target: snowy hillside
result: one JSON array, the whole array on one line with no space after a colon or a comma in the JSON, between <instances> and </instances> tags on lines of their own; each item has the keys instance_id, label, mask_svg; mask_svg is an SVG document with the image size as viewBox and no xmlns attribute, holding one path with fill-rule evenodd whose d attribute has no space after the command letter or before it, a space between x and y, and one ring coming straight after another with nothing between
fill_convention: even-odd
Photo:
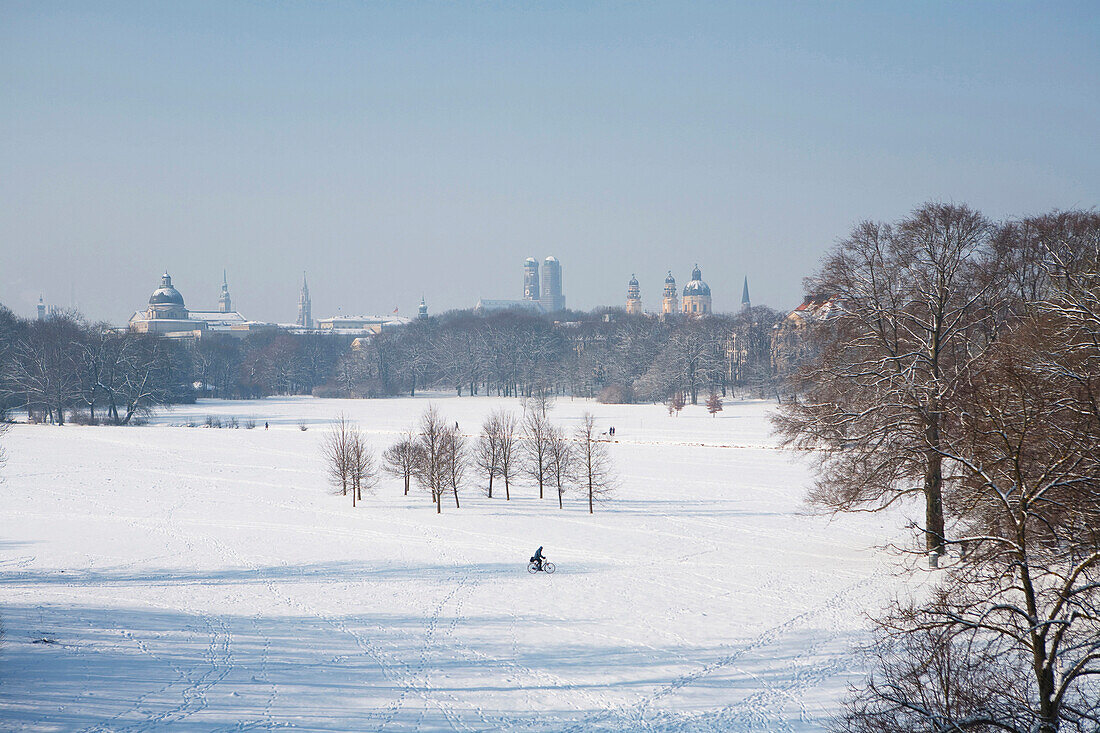
<instances>
[{"instance_id":1,"label":"snowy hillside","mask_svg":"<svg viewBox=\"0 0 1100 733\"><path fill-rule=\"evenodd\" d=\"M794 453L776 449L768 434L767 403L733 403L712 419L700 404L670 418L661 406L610 406L559 399L551 417L569 426L587 409L618 433L610 451L621 481L616 497L589 516L579 496L559 511L556 500L523 485L508 503L469 487L459 511L445 500L439 517L425 494L403 496L399 483L388 478L358 507L328 491L317 448L327 422L340 411L355 419L380 451L432 401L467 434L474 434L487 411L516 401L437 396L369 401L276 399L254 402L208 402L172 410L143 428L15 426L8 437L0 532L0 728L19 730L251 730L291 726L303 730L412 731L818 730L860 668L849 649L866 638L863 614L900 589L895 559L875 547L903 537L899 515L826 518L808 515L801 503L810 474ZM257 420L257 430L189 428L209 415ZM527 574L525 562L539 544L559 568L554 576Z\"/></svg>"}]
</instances>

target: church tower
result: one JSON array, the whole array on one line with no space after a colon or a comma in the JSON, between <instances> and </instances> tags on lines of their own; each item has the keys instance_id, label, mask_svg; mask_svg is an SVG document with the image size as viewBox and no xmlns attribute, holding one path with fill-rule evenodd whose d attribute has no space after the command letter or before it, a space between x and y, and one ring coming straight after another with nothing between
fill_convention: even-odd
<instances>
[{"instance_id":1,"label":"church tower","mask_svg":"<svg viewBox=\"0 0 1100 733\"><path fill-rule=\"evenodd\" d=\"M751 310L751 303L750 299L748 286L747 281L747 275L744 280L743 293L741 301L741 307L743 311Z\"/></svg>"},{"instance_id":2,"label":"church tower","mask_svg":"<svg viewBox=\"0 0 1100 733\"><path fill-rule=\"evenodd\" d=\"M525 262L524 269L524 289L523 300L535 301L540 299L539 268L538 263L533 257L528 257Z\"/></svg>"},{"instance_id":3,"label":"church tower","mask_svg":"<svg viewBox=\"0 0 1100 733\"><path fill-rule=\"evenodd\" d=\"M667 316L679 313L679 301L675 279L670 270L665 280L665 284L663 293L662 308L661 312L662 316Z\"/></svg>"},{"instance_id":4,"label":"church tower","mask_svg":"<svg viewBox=\"0 0 1100 733\"><path fill-rule=\"evenodd\" d=\"M37 321L44 321L46 317L46 306L42 297L41 296L37 305Z\"/></svg>"},{"instance_id":5,"label":"church tower","mask_svg":"<svg viewBox=\"0 0 1100 733\"><path fill-rule=\"evenodd\" d=\"M313 329L313 323L311 313L311 303L308 286L305 274L303 271L303 281L299 299L297 325L309 329Z\"/></svg>"},{"instance_id":6,"label":"church tower","mask_svg":"<svg viewBox=\"0 0 1100 733\"><path fill-rule=\"evenodd\" d=\"M223 282L221 294L218 301L218 308L220 313L228 313L232 312L231 298L228 289L226 272L223 268Z\"/></svg>"},{"instance_id":7,"label":"church tower","mask_svg":"<svg viewBox=\"0 0 1100 733\"><path fill-rule=\"evenodd\" d=\"M643 312L640 294L640 285L633 273L630 282L629 280L626 305L626 313L634 315L641 315Z\"/></svg>"},{"instance_id":8,"label":"church tower","mask_svg":"<svg viewBox=\"0 0 1100 733\"><path fill-rule=\"evenodd\" d=\"M426 320L428 317L428 308L425 301L423 295L418 308L418 314L417 316L418 320Z\"/></svg>"}]
</instances>

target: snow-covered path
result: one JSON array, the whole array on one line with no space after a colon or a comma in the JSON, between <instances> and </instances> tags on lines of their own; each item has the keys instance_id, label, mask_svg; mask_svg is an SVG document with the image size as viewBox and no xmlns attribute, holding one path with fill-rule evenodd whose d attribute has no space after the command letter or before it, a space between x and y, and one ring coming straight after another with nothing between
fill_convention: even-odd
<instances>
[{"instance_id":1,"label":"snow-covered path","mask_svg":"<svg viewBox=\"0 0 1100 733\"><path fill-rule=\"evenodd\" d=\"M900 589L891 558L874 547L899 536L897 515L826 518L805 515L802 505L808 469L767 437L766 403L729 403L716 419L691 406L674 419L659 406L609 406L561 400L553 419L573 425L584 409L618 430L611 452L622 483L616 498L589 516L578 498L562 510L530 486L516 488L509 503L469 488L459 511L445 503L441 517L422 494L406 496L389 478L358 508L328 492L316 448L326 423L340 411L357 420L380 451L432 401L471 435L489 410L516 401L435 396L414 399L351 401L303 399L206 403L173 410L145 428L15 426L8 437L0 533L0 728L18 730L241 730L279 728L388 731L817 730L859 668L849 649L865 638L863 614ZM183 427L210 414L256 419L257 430ZM524 561L540 543L559 569L553 576L527 574Z\"/></svg>"}]
</instances>

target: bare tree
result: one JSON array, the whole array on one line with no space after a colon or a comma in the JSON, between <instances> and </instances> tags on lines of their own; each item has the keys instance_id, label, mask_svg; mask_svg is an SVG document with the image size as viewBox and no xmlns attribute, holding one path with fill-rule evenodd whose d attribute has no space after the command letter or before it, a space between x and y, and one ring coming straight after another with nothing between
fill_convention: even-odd
<instances>
[{"instance_id":1,"label":"bare tree","mask_svg":"<svg viewBox=\"0 0 1100 733\"><path fill-rule=\"evenodd\" d=\"M383 453L383 466L385 471L395 478L402 479L404 486L404 495L408 496L416 462L416 442L412 431L407 431L398 442L386 449Z\"/></svg>"},{"instance_id":2,"label":"bare tree","mask_svg":"<svg viewBox=\"0 0 1100 733\"><path fill-rule=\"evenodd\" d=\"M559 508L563 508L563 497L574 476L576 467L576 452L572 444L565 435L563 430L556 426L551 426L547 438L547 472L550 480L556 489L559 500Z\"/></svg>"},{"instance_id":3,"label":"bare tree","mask_svg":"<svg viewBox=\"0 0 1100 733\"><path fill-rule=\"evenodd\" d=\"M501 452L501 434L502 411L495 411L488 416L483 423L481 433L474 448L473 454L474 464L480 472L487 480L487 496L492 499L494 478L500 474Z\"/></svg>"},{"instance_id":4,"label":"bare tree","mask_svg":"<svg viewBox=\"0 0 1100 733\"><path fill-rule=\"evenodd\" d=\"M441 513L442 495L448 487L448 452L447 447L449 430L435 406L431 406L422 414L416 444L416 459L413 475L419 485L429 492L436 507L437 513Z\"/></svg>"},{"instance_id":5,"label":"bare tree","mask_svg":"<svg viewBox=\"0 0 1100 733\"><path fill-rule=\"evenodd\" d=\"M576 479L579 488L587 497L590 514L594 512L594 503L609 496L614 487L614 477L606 443L600 441L594 418L590 413L584 413L581 424L575 431L576 455Z\"/></svg>"},{"instance_id":6,"label":"bare tree","mask_svg":"<svg viewBox=\"0 0 1100 733\"><path fill-rule=\"evenodd\" d=\"M459 499L459 487L463 484L469 459L466 437L456 428L446 428L443 447L445 468L445 481L448 488L452 491L455 502L456 508L460 508Z\"/></svg>"},{"instance_id":7,"label":"bare tree","mask_svg":"<svg viewBox=\"0 0 1100 733\"><path fill-rule=\"evenodd\" d=\"M348 419L343 415L339 415L333 422L328 432L322 437L321 446L322 455L330 481L345 497L353 480L352 473L353 453L352 449L353 435L356 431Z\"/></svg>"},{"instance_id":8,"label":"bare tree","mask_svg":"<svg viewBox=\"0 0 1100 733\"><path fill-rule=\"evenodd\" d=\"M529 410L523 422L523 442L524 456L523 469L527 476L538 485L540 499L544 498L544 487L549 468L549 440L552 426L547 417L538 410Z\"/></svg>"},{"instance_id":9,"label":"bare tree","mask_svg":"<svg viewBox=\"0 0 1100 733\"><path fill-rule=\"evenodd\" d=\"M1100 409L1100 218L1096 218L1090 238L1076 242L1075 263L1059 257L1050 281L1054 296L1025 310L1032 315L1013 319L974 363L954 399L961 408L948 425L939 449L953 470L945 476L949 514L955 521L953 544L961 549L959 560L943 569L939 590L923 606L898 609L886 621L885 647L875 653L877 671L849 702L836 730L861 732L892 730L1039 732L1100 730ZM927 652L939 649L930 665Z\"/></svg>"},{"instance_id":10,"label":"bare tree","mask_svg":"<svg viewBox=\"0 0 1100 733\"><path fill-rule=\"evenodd\" d=\"M501 411L498 429L499 449L499 476L504 480L506 500L510 500L510 483L515 480L522 461L520 438L521 429L518 418L512 413Z\"/></svg>"},{"instance_id":11,"label":"bare tree","mask_svg":"<svg viewBox=\"0 0 1100 733\"><path fill-rule=\"evenodd\" d=\"M989 224L979 213L964 206L926 204L897 225L862 223L826 259L819 273L807 281L809 291L830 294L840 305L841 315L817 331L822 344L817 356L799 370L796 382L800 389L799 397L783 406L775 425L787 444L816 450L822 467L810 500L832 511L880 509L907 495L924 495L926 551L941 555L945 549L943 448L947 417L954 412L953 398L972 361L992 339L996 305L991 303Z\"/></svg>"},{"instance_id":12,"label":"bare tree","mask_svg":"<svg viewBox=\"0 0 1100 733\"><path fill-rule=\"evenodd\" d=\"M372 492L378 479L377 462L374 453L359 428L353 425L350 430L348 450L348 466L352 489L353 507L357 505L357 500L362 500L362 492L364 488Z\"/></svg>"}]
</instances>

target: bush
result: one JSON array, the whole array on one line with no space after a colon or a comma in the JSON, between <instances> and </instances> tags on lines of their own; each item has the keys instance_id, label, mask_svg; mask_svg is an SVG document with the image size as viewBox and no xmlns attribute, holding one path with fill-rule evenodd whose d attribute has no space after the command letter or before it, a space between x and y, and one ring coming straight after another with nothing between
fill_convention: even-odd
<instances>
[{"instance_id":1,"label":"bush","mask_svg":"<svg viewBox=\"0 0 1100 733\"><path fill-rule=\"evenodd\" d=\"M612 384L603 388L599 393L597 397L598 402L606 404L634 404L634 394L633 389L630 385Z\"/></svg>"},{"instance_id":2,"label":"bush","mask_svg":"<svg viewBox=\"0 0 1100 733\"><path fill-rule=\"evenodd\" d=\"M257 424L255 417L249 417L245 422L245 428L249 430L256 428Z\"/></svg>"},{"instance_id":3,"label":"bush","mask_svg":"<svg viewBox=\"0 0 1100 733\"><path fill-rule=\"evenodd\" d=\"M70 416L70 421L72 424L84 426L99 425L101 421L97 418L92 418L89 413L81 411L73 411Z\"/></svg>"},{"instance_id":4,"label":"bush","mask_svg":"<svg viewBox=\"0 0 1100 733\"><path fill-rule=\"evenodd\" d=\"M206 427L211 428L222 428L223 426L221 418L216 416L208 415L206 418L205 423Z\"/></svg>"},{"instance_id":5,"label":"bush","mask_svg":"<svg viewBox=\"0 0 1100 733\"><path fill-rule=\"evenodd\" d=\"M235 416L228 418L226 426L231 429L239 429L239 422L238 417Z\"/></svg>"}]
</instances>

